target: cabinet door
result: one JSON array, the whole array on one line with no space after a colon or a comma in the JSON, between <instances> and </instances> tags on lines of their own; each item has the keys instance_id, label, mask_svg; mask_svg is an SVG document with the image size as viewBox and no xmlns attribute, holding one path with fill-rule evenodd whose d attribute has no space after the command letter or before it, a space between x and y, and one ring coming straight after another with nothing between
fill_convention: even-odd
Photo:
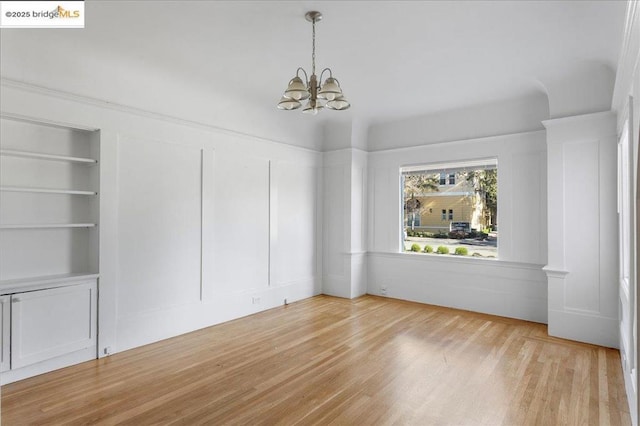
<instances>
[{"instance_id":1,"label":"cabinet door","mask_svg":"<svg viewBox=\"0 0 640 426\"><path fill-rule=\"evenodd\" d=\"M96 347L96 316L97 298L95 281L76 285L13 295L11 302L11 368L15 369L90 347Z\"/></svg>"},{"instance_id":2,"label":"cabinet door","mask_svg":"<svg viewBox=\"0 0 640 426\"><path fill-rule=\"evenodd\" d=\"M0 353L0 373L10 369L10 302L10 296L0 296L0 342L1 346Z\"/></svg>"}]
</instances>

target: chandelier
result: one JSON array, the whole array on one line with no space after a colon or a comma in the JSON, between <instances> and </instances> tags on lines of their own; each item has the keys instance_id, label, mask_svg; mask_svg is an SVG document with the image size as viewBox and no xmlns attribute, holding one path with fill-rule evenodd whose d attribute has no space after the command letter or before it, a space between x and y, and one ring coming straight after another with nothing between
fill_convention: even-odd
<instances>
[{"instance_id":1,"label":"chandelier","mask_svg":"<svg viewBox=\"0 0 640 426\"><path fill-rule=\"evenodd\" d=\"M322 13L315 11L310 11L305 14L306 20L312 23L312 61L311 76L309 79L307 73L303 68L299 67L296 72L296 76L290 80L289 84L282 97L278 103L277 108L283 110L293 110L301 107L301 101L309 100L301 112L315 115L324 107L334 110L345 110L349 108L350 104L343 95L339 82L333 75L330 68L325 68L321 71L319 80L316 75L315 56L315 24L322 19ZM323 83L322 80L324 73L328 71L328 77ZM304 83L300 75L301 71L304 76Z\"/></svg>"}]
</instances>

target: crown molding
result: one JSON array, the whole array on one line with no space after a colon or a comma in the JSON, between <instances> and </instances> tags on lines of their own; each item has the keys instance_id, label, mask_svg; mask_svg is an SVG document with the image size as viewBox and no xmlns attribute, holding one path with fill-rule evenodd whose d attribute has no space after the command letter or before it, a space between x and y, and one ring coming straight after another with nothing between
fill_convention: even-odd
<instances>
[{"instance_id":1,"label":"crown molding","mask_svg":"<svg viewBox=\"0 0 640 426\"><path fill-rule=\"evenodd\" d=\"M31 92L36 94L65 100L115 111L170 123L195 129L215 132L221 134L244 138L282 145L295 149L316 154L323 152L318 150L299 146L279 140L267 138L253 134L230 129L202 122L191 120L136 107L109 101L102 99L78 94L18 80L3 76L0 76L0 87L5 88L11 88L23 91ZM13 115L12 113L3 110L3 115L8 116Z\"/></svg>"},{"instance_id":2,"label":"crown molding","mask_svg":"<svg viewBox=\"0 0 640 426\"><path fill-rule=\"evenodd\" d=\"M542 122L547 131L547 147L568 143L579 140L600 141L609 141L617 136L616 127L616 113L613 111L602 111L600 112L576 115L546 120Z\"/></svg>"},{"instance_id":3,"label":"crown molding","mask_svg":"<svg viewBox=\"0 0 640 426\"><path fill-rule=\"evenodd\" d=\"M611 111L601 111L597 112L589 113L562 117L554 118L542 121L542 124L548 129L558 126L571 125L575 124L579 124L583 122L589 122L595 120L601 120L601 121L610 119L614 117L614 113Z\"/></svg>"},{"instance_id":4,"label":"crown molding","mask_svg":"<svg viewBox=\"0 0 640 426\"><path fill-rule=\"evenodd\" d=\"M629 0L627 4L627 9L624 29L618 63L612 101L612 109L618 113L618 117L623 116L628 104L628 98L633 88L633 76L638 68L640 60L640 0Z\"/></svg>"},{"instance_id":5,"label":"crown molding","mask_svg":"<svg viewBox=\"0 0 640 426\"><path fill-rule=\"evenodd\" d=\"M462 145L470 143L491 142L497 142L516 137L539 135L543 136L547 134L545 129L538 129L519 132L505 133L487 136L476 137L472 137L461 139L455 139L431 143L426 143L419 145L406 146L394 148L389 148L367 151L371 155L383 154L399 152L408 152L421 150L427 148L450 146L457 145Z\"/></svg>"}]
</instances>

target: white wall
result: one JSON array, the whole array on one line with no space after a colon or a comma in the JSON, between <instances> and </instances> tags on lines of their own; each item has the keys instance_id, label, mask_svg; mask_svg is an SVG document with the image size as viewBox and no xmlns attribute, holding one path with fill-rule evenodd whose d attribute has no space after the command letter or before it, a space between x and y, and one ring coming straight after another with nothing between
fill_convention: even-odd
<instances>
[{"instance_id":1,"label":"white wall","mask_svg":"<svg viewBox=\"0 0 640 426\"><path fill-rule=\"evenodd\" d=\"M367 169L367 153L357 149L349 148L324 153L324 241L323 246L324 254L323 293L341 297L352 298L367 293L366 242L367 238L366 231Z\"/></svg>"},{"instance_id":2,"label":"white wall","mask_svg":"<svg viewBox=\"0 0 640 426\"><path fill-rule=\"evenodd\" d=\"M621 358L628 400L633 424L638 425L638 407L640 407L640 393L636 390L639 382L638 371L638 354L640 350L640 344L637 337L638 307L640 300L640 292L638 292L638 265L640 265L640 250L638 250L638 239L640 227L640 175L638 171L640 167L639 159L640 117L640 1L634 0L627 3L626 22L616 76L612 107L617 113L617 131L618 137L626 130L624 126L627 121L631 124L630 144L632 153L628 159L632 169L629 209L626 213L631 220L631 231L629 236L630 268L628 292L622 282L620 290L620 342Z\"/></svg>"},{"instance_id":3,"label":"white wall","mask_svg":"<svg viewBox=\"0 0 640 426\"><path fill-rule=\"evenodd\" d=\"M368 150L373 151L446 142L456 141L539 130L543 129L541 121L549 117L549 104L547 96L542 90L522 98L504 100L486 104L446 111L437 112L389 122L379 122L371 125L368 137Z\"/></svg>"},{"instance_id":4,"label":"white wall","mask_svg":"<svg viewBox=\"0 0 640 426\"><path fill-rule=\"evenodd\" d=\"M351 298L350 282L351 268L349 247L350 243L350 164L351 153L349 149L329 152L324 154L323 185L324 210L323 243L323 293L334 296Z\"/></svg>"},{"instance_id":5,"label":"white wall","mask_svg":"<svg viewBox=\"0 0 640 426\"><path fill-rule=\"evenodd\" d=\"M67 92L128 107L134 107L215 127L237 131L247 135L273 139L290 144L319 150L322 138L319 120L297 113L280 111L274 108L283 87L275 89L272 100L264 102L247 102L243 92L236 87L204 79L197 68L190 79L172 68L171 63L180 60L176 55L166 55L167 62L155 63L152 56L131 55L128 49L118 49L118 41L109 37L113 24L134 18L139 11L126 14L107 2L97 2L90 5L87 11L87 26L75 32L52 29L22 30L2 30L0 72L3 78ZM127 42L135 45L154 42L141 36ZM135 8L147 8L140 3L126 5ZM130 21L131 27L140 29L135 21ZM281 84L285 85L288 77L285 73ZM203 58L210 58L210 53L202 53ZM114 13L121 16L109 19Z\"/></svg>"},{"instance_id":6,"label":"white wall","mask_svg":"<svg viewBox=\"0 0 640 426\"><path fill-rule=\"evenodd\" d=\"M96 128L101 130L100 185L100 284L99 353L106 347L116 352L280 305L320 293L321 285L322 180L322 155L318 152L170 118L60 92L3 80L1 104L1 113L84 128Z\"/></svg>"},{"instance_id":7,"label":"white wall","mask_svg":"<svg viewBox=\"0 0 640 426\"><path fill-rule=\"evenodd\" d=\"M616 271L618 258L617 249L617 220L615 208L617 191L615 114L603 112L545 121L548 139L548 192L549 196L548 229L549 246L547 271L549 280L549 334L555 336L611 347L618 347L618 293Z\"/></svg>"},{"instance_id":8,"label":"white wall","mask_svg":"<svg viewBox=\"0 0 640 426\"><path fill-rule=\"evenodd\" d=\"M369 240L368 293L382 295L382 286L386 287L386 294L391 297L460 308L541 322L546 322L546 280L542 268L546 262L546 169L545 132L538 131L516 134L374 152L369 154L369 205L368 230ZM499 260L448 258L431 255L400 253L401 229L401 194L399 169L403 166L468 160L481 158L498 158L498 174Z\"/></svg>"},{"instance_id":9,"label":"white wall","mask_svg":"<svg viewBox=\"0 0 640 426\"><path fill-rule=\"evenodd\" d=\"M556 118L579 115L593 112L606 111L610 109L612 95L616 72L607 65L593 61L580 61L572 72L556 79L543 78L543 83L549 98L549 117Z\"/></svg>"}]
</instances>

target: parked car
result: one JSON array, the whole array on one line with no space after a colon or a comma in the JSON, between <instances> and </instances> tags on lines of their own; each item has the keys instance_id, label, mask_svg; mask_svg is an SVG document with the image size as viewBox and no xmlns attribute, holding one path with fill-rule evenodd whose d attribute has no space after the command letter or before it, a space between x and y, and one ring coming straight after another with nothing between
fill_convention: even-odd
<instances>
[{"instance_id":1,"label":"parked car","mask_svg":"<svg viewBox=\"0 0 640 426\"><path fill-rule=\"evenodd\" d=\"M460 239L465 238L469 236L471 230L469 222L450 222L450 231L448 234L449 238Z\"/></svg>"}]
</instances>

